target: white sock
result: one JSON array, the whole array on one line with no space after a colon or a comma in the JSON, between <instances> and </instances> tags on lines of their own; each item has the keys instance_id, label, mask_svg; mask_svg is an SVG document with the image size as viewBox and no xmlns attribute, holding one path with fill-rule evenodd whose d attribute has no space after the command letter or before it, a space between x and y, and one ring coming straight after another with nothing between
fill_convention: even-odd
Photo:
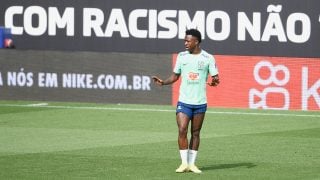
<instances>
[{"instance_id":1,"label":"white sock","mask_svg":"<svg viewBox=\"0 0 320 180\"><path fill-rule=\"evenodd\" d=\"M180 155L182 163L183 164L188 164L188 149L184 150L180 150Z\"/></svg>"},{"instance_id":2,"label":"white sock","mask_svg":"<svg viewBox=\"0 0 320 180\"><path fill-rule=\"evenodd\" d=\"M188 164L192 165L195 164L196 159L198 151L194 150L189 150L188 153Z\"/></svg>"}]
</instances>

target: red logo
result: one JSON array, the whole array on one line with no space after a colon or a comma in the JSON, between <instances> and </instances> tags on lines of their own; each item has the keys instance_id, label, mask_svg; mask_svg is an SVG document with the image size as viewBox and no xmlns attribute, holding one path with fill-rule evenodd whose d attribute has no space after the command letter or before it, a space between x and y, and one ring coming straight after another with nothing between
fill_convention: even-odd
<instances>
[{"instance_id":1,"label":"red logo","mask_svg":"<svg viewBox=\"0 0 320 180\"><path fill-rule=\"evenodd\" d=\"M188 79L191 80L198 80L199 78L199 73L197 73L189 72L188 75Z\"/></svg>"}]
</instances>

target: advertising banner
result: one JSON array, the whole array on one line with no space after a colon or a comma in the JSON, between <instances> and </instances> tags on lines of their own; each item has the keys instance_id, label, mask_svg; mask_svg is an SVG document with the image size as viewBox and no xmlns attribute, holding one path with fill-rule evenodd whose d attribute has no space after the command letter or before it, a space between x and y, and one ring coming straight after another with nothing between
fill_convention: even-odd
<instances>
[{"instance_id":1,"label":"advertising banner","mask_svg":"<svg viewBox=\"0 0 320 180\"><path fill-rule=\"evenodd\" d=\"M0 50L0 100L29 100L90 102L113 103L152 104L171 104L171 87L156 88L151 79L151 75L167 76L171 71L171 59L170 55L156 54L106 53L84 52L67 52L45 51Z\"/></svg>"},{"instance_id":2,"label":"advertising banner","mask_svg":"<svg viewBox=\"0 0 320 180\"><path fill-rule=\"evenodd\" d=\"M214 50L216 54L233 55L245 55L283 57L320 57L320 1L316 0L303 1L299 0L284 0L280 1L266 0L257 2L256 0L206 0L198 1L188 0L180 1L164 0L160 1L144 0L129 1L125 0L79 0L75 1L65 0L30 0L26 1L14 0L1 0L0 5L0 24L12 30L16 48L21 49L61 50L117 52L166 53L177 53L182 47L180 42L184 37L185 30L189 28L197 28L203 35L203 45L208 49Z\"/></svg>"},{"instance_id":3,"label":"advertising banner","mask_svg":"<svg viewBox=\"0 0 320 180\"><path fill-rule=\"evenodd\" d=\"M263 109L270 109L287 110L291 109L298 110L320 110L320 58L311 59L301 58L279 57L249 56L234 56L216 55L215 58L218 66L221 83L218 87L211 87L207 86L208 105L216 107L231 107L240 108ZM175 105L178 99L179 82L173 86L173 99L172 104ZM173 55L173 65L175 62L176 55Z\"/></svg>"},{"instance_id":4,"label":"advertising banner","mask_svg":"<svg viewBox=\"0 0 320 180\"><path fill-rule=\"evenodd\" d=\"M271 109L319 110L320 102L319 92L320 76L320 1L316 0L303 1L299 0L264 1L248 0L227 1L229 0L176 1L164 0L160 1L144 0L127 1L123 0L79 0L75 1L65 0L31 0L27 1L9 0L1 0L0 5L0 25L11 30L10 44L18 50L0 50L0 99L71 101L118 103L175 104L177 98L179 85L156 87L151 82L150 76L155 75L164 78L172 74L172 55L184 49L183 42L186 29L195 28L201 32L203 40L201 46L209 52L214 52L218 64L221 80L219 87L208 89L208 106Z\"/></svg>"}]
</instances>

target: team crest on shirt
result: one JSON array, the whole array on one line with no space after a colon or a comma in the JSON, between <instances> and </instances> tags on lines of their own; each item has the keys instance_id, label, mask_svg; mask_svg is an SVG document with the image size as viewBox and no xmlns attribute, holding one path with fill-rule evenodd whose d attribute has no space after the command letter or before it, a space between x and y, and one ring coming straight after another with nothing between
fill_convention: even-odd
<instances>
[{"instance_id":1,"label":"team crest on shirt","mask_svg":"<svg viewBox=\"0 0 320 180\"><path fill-rule=\"evenodd\" d=\"M205 66L205 62L203 61L198 61L198 70L203 70Z\"/></svg>"}]
</instances>

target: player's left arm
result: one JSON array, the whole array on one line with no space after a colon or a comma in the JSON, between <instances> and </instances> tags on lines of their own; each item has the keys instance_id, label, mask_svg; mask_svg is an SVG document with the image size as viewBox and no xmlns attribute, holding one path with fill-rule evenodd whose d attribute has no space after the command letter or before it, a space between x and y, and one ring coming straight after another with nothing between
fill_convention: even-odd
<instances>
[{"instance_id":1,"label":"player's left arm","mask_svg":"<svg viewBox=\"0 0 320 180\"><path fill-rule=\"evenodd\" d=\"M212 55L212 59L210 59L209 66L209 74L210 72L212 79L211 77L211 82L206 83L210 86L216 86L220 83L220 79L219 77L217 65L214 57Z\"/></svg>"},{"instance_id":2,"label":"player's left arm","mask_svg":"<svg viewBox=\"0 0 320 180\"><path fill-rule=\"evenodd\" d=\"M218 74L213 76L212 77L211 82L206 83L210 86L217 86L220 82L219 75Z\"/></svg>"}]
</instances>

